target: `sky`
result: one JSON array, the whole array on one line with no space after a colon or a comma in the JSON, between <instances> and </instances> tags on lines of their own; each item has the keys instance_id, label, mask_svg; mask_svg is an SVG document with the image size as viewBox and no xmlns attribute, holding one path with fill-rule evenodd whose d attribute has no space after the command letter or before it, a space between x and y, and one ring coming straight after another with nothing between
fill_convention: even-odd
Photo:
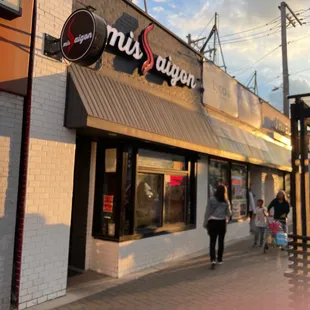
<instances>
[{"instance_id":1,"label":"sky","mask_svg":"<svg viewBox=\"0 0 310 310\"><path fill-rule=\"evenodd\" d=\"M214 23L213 21L208 25L216 11L219 16L219 33L228 74L235 76L237 80L246 85L256 69L258 80L258 95L282 111L282 66L280 16L279 7L281 0L147 0L149 14L185 41L187 41L186 36L190 33L193 39L208 36ZM287 30L288 50L288 59L290 79L290 94L310 92L310 0L287 0L286 2L298 15L306 25L289 26ZM144 9L144 0L133 0L134 3ZM216 63L222 67L222 60L219 56Z\"/></svg>"}]
</instances>

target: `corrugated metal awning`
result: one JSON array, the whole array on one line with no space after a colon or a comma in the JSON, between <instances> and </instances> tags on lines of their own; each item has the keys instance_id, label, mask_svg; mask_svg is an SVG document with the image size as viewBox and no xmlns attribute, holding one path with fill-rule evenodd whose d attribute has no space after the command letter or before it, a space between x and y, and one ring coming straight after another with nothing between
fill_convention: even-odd
<instances>
[{"instance_id":1,"label":"corrugated metal awning","mask_svg":"<svg viewBox=\"0 0 310 310\"><path fill-rule=\"evenodd\" d=\"M258 137L251 133L240 128L231 126L224 122L213 118L209 118L210 123L218 138L221 149L231 152L241 154L248 158L248 161L254 162L255 160L276 166L290 167L291 163L291 154L290 150Z\"/></svg>"},{"instance_id":2,"label":"corrugated metal awning","mask_svg":"<svg viewBox=\"0 0 310 310\"><path fill-rule=\"evenodd\" d=\"M208 121L202 112L191 110L160 97L133 87L97 72L78 66L70 66L70 75L68 99L68 107L66 119L67 126L76 128L93 125L97 122L97 127L101 124L105 125L103 129L111 132L114 128L113 124L122 125L127 126L127 134L134 135L133 131L138 130L161 137L166 137L171 139L209 147L216 149L218 144ZM80 113L78 118L76 114L77 105L82 104L85 111ZM77 92L80 98L80 103L76 96L74 92Z\"/></svg>"},{"instance_id":3,"label":"corrugated metal awning","mask_svg":"<svg viewBox=\"0 0 310 310\"><path fill-rule=\"evenodd\" d=\"M78 66L72 65L69 70L67 105L65 125L70 128L93 128L150 141L156 142L208 154L240 161L273 167L283 170L290 170L290 164L288 160L290 152L276 145L271 148L264 140L239 128L230 126L222 122L207 117L202 109L196 108L190 109L161 97L134 87L111 77L105 76L103 72L97 72ZM281 153L281 156L269 156L270 151Z\"/></svg>"}]
</instances>

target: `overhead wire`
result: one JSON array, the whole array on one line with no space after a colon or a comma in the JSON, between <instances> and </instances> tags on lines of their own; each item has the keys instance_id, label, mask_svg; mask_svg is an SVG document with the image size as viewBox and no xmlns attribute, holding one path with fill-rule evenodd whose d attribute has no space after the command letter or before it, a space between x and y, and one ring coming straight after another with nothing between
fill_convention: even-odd
<instances>
[{"instance_id":1,"label":"overhead wire","mask_svg":"<svg viewBox=\"0 0 310 310\"><path fill-rule=\"evenodd\" d=\"M279 45L279 46L272 50L252 64L245 67L236 71L235 72L234 76L239 76L243 74L251 68L257 64L270 55L281 47L283 45ZM290 44L298 42L307 38L310 37L310 34L307 35L292 41L289 41L288 44ZM241 73L238 73L239 72Z\"/></svg>"},{"instance_id":2,"label":"overhead wire","mask_svg":"<svg viewBox=\"0 0 310 310\"><path fill-rule=\"evenodd\" d=\"M236 73L232 75L238 76L242 75L251 68L253 67L267 57L273 53L281 47L283 45L280 45L278 46L264 55L259 59L252 64L245 67L234 72ZM240 73L236 74L237 72L241 71Z\"/></svg>"},{"instance_id":3,"label":"overhead wire","mask_svg":"<svg viewBox=\"0 0 310 310\"><path fill-rule=\"evenodd\" d=\"M287 44L295 43L305 39L309 37L310 37L310 34L307 35L303 37L295 39L297 40L289 41Z\"/></svg>"},{"instance_id":4,"label":"overhead wire","mask_svg":"<svg viewBox=\"0 0 310 310\"><path fill-rule=\"evenodd\" d=\"M272 32L276 29L280 29L280 21L279 24L278 24L267 30L266 30L259 32L258 32L248 35L236 38L229 39L223 40L222 41L223 43L232 42L239 40L248 38L251 39L256 37L267 33ZM223 38L222 36L221 38Z\"/></svg>"},{"instance_id":5,"label":"overhead wire","mask_svg":"<svg viewBox=\"0 0 310 310\"><path fill-rule=\"evenodd\" d=\"M202 35L206 30L211 23L214 19L215 18L213 15L213 17L201 32L198 37L198 39L200 39Z\"/></svg>"},{"instance_id":6,"label":"overhead wire","mask_svg":"<svg viewBox=\"0 0 310 310\"><path fill-rule=\"evenodd\" d=\"M234 33L227 34L222 36L222 38L227 37L229 37L237 35L244 33L245 33L257 30L257 29L261 29L276 22L281 18L279 17L276 18L265 24L261 26L255 27L253 27L253 28L238 32Z\"/></svg>"},{"instance_id":7,"label":"overhead wire","mask_svg":"<svg viewBox=\"0 0 310 310\"><path fill-rule=\"evenodd\" d=\"M226 41L222 42L223 45L227 45L232 44L240 43L252 40L257 40L259 39L268 37L273 35L276 34L280 33L281 32L277 30L277 31L272 32L268 34L263 35L252 38L236 40L237 41Z\"/></svg>"}]
</instances>

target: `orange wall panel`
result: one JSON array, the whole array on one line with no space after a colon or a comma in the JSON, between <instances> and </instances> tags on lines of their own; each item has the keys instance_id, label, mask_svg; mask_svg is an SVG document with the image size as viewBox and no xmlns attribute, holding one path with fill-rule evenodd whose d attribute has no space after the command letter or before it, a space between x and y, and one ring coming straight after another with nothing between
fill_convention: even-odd
<instances>
[{"instance_id":1,"label":"orange wall panel","mask_svg":"<svg viewBox=\"0 0 310 310\"><path fill-rule=\"evenodd\" d=\"M25 96L27 92L27 83L31 34L32 22L33 0L22 0L22 16L14 19L10 21L0 18L0 91L4 91L23 96Z\"/></svg>"}]
</instances>

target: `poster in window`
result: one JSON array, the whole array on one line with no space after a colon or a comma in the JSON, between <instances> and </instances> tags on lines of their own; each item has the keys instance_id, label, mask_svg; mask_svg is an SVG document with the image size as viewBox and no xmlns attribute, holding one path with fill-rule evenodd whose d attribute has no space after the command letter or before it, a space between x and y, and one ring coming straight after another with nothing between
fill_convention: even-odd
<instances>
[{"instance_id":1,"label":"poster in window","mask_svg":"<svg viewBox=\"0 0 310 310\"><path fill-rule=\"evenodd\" d=\"M117 149L106 149L105 154L105 172L108 173L114 173L116 172L117 158Z\"/></svg>"},{"instance_id":2,"label":"poster in window","mask_svg":"<svg viewBox=\"0 0 310 310\"><path fill-rule=\"evenodd\" d=\"M109 213L113 213L113 206L114 196L112 195L104 195L103 204L103 212Z\"/></svg>"},{"instance_id":3,"label":"poster in window","mask_svg":"<svg viewBox=\"0 0 310 310\"><path fill-rule=\"evenodd\" d=\"M108 226L108 234L111 238L112 237L115 235L115 224L113 223L109 223Z\"/></svg>"}]
</instances>

